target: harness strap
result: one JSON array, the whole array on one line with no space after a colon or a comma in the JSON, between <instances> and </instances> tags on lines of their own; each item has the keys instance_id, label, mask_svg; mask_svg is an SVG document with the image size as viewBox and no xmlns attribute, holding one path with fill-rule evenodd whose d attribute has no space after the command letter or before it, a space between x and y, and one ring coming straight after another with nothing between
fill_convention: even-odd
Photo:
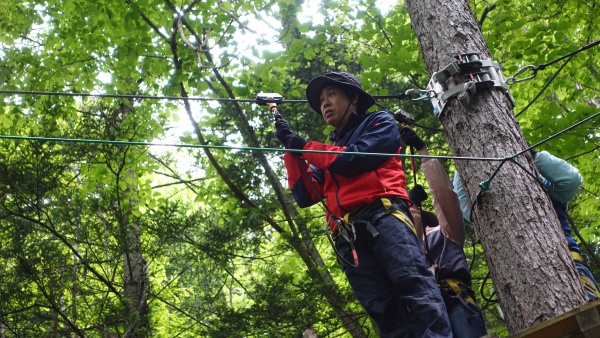
<instances>
[{"instance_id":1,"label":"harness strap","mask_svg":"<svg viewBox=\"0 0 600 338\"><path fill-rule=\"evenodd\" d=\"M373 237L375 237L379 235L379 233L376 229L371 222L375 219L374 223L376 223L376 220L390 213L391 213L391 211L387 211L385 212L379 213L374 216L371 220L372 221L362 221L360 220L352 222L355 224L364 224L366 225L366 229L370 232ZM344 216L344 218L345 222L350 223L352 223L349 218L350 213L349 213Z\"/></svg>"},{"instance_id":2,"label":"harness strap","mask_svg":"<svg viewBox=\"0 0 600 338\"><path fill-rule=\"evenodd\" d=\"M592 293L597 297L600 298L600 293L599 291L592 280L586 276L579 274L580 280L584 287L584 289Z\"/></svg>"},{"instance_id":3,"label":"harness strap","mask_svg":"<svg viewBox=\"0 0 600 338\"><path fill-rule=\"evenodd\" d=\"M458 279L448 278L440 281L440 287L448 287L458 296L468 302L474 305L477 305L475 299L468 294L462 290L461 285L468 289L469 289L468 286Z\"/></svg>"},{"instance_id":4,"label":"harness strap","mask_svg":"<svg viewBox=\"0 0 600 338\"><path fill-rule=\"evenodd\" d=\"M416 235L417 233L414 225L410 218L405 214L401 212L393 206L390 200L386 198L382 198L381 200L385 208L387 209L391 208L392 212L390 213L410 228L411 231Z\"/></svg>"},{"instance_id":5,"label":"harness strap","mask_svg":"<svg viewBox=\"0 0 600 338\"><path fill-rule=\"evenodd\" d=\"M575 251L570 251L571 256L573 260L577 261L584 262L584 260L583 256L579 253Z\"/></svg>"},{"instance_id":6,"label":"harness strap","mask_svg":"<svg viewBox=\"0 0 600 338\"><path fill-rule=\"evenodd\" d=\"M371 234L374 238L380 234L374 226L380 219L386 216L391 214L402 222L412 230L416 235L416 230L410 218L405 214L399 211L392 203L390 199L386 198L382 198L378 201L380 201L385 210L376 214L368 221L357 220L356 222L351 219L356 217L361 213L368 209L368 207L363 209L357 214L355 212L344 215L344 221L349 224L365 224L366 228Z\"/></svg>"},{"instance_id":7,"label":"harness strap","mask_svg":"<svg viewBox=\"0 0 600 338\"><path fill-rule=\"evenodd\" d=\"M600 298L600 292L597 288L595 284L590 278L578 271L579 277L584 289L592 293L597 297ZM575 262L576 261L582 263L586 265L585 261L586 261L584 257L579 253L575 251L570 251L571 256Z\"/></svg>"}]
</instances>

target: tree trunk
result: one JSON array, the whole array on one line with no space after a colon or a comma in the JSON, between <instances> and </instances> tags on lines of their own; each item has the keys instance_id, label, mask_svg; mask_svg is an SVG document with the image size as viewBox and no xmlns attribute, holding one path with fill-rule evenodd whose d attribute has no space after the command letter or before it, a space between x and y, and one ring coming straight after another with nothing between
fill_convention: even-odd
<instances>
[{"instance_id":1,"label":"tree trunk","mask_svg":"<svg viewBox=\"0 0 600 338\"><path fill-rule=\"evenodd\" d=\"M145 337L149 331L149 310L147 302L147 296L149 281L147 269L147 262L143 257L141 245L141 235L139 225L135 222L126 222L127 217L124 217L125 238L126 240L124 258L124 297L129 300L129 308L130 312L127 321L125 329L124 337ZM133 208L137 207L137 201L131 197L128 204ZM127 193L131 194L135 192L135 188L130 184L127 185ZM131 168L127 175L135 178L135 174Z\"/></svg>"},{"instance_id":2,"label":"tree trunk","mask_svg":"<svg viewBox=\"0 0 600 338\"><path fill-rule=\"evenodd\" d=\"M329 303L344 327L353 338L364 338L368 335L360 324L361 314L346 312L347 302L338 292L338 288L330 274L316 246L304 221L299 218L298 212L289 193L281 184L281 178L273 169L265 153L258 152L253 154L264 169L266 178L273 188L290 229L289 233L278 226L275 230L279 231L283 236L296 250L308 269L309 275L314 282L323 286L320 290L325 298ZM232 111L237 120L236 124L245 142L250 146L259 147L260 143L254 129L249 122L244 110L237 102L232 102L234 109ZM250 200L240 188L236 186L221 168L209 149L204 149L205 153L221 177L234 192L241 202L249 202ZM222 91L212 84L214 93L221 96L225 95L232 99L236 98L232 89L217 67L211 71L218 83L222 86ZM186 110L200 144L206 144L204 138L197 122L194 118L189 104L185 102ZM205 50L202 54L209 62L215 64L210 50ZM188 92L181 83L181 96L186 97ZM173 47L172 51L175 59L178 60L178 51ZM175 62L175 68L182 69L182 62ZM285 16L284 23L288 20L296 20L291 16ZM264 216L265 220L271 216Z\"/></svg>"},{"instance_id":3,"label":"tree trunk","mask_svg":"<svg viewBox=\"0 0 600 338\"><path fill-rule=\"evenodd\" d=\"M481 189L478 183L489 180L489 190L479 197L473 214L478 237L485 251L485 255L506 321L509 332L514 333L585 304L586 298L573 262L568 251L565 238L548 196L532 177L512 162L455 160L455 164L471 202ZM445 129L451 151L455 156L468 157L506 158L515 154L528 146L514 117L508 98L498 89L478 90L468 107L462 107L457 100L449 101L440 119ZM490 52L467 0L407 0L406 4L428 71L430 75L454 61L453 55L464 53L478 53L481 59L490 59ZM529 152L514 159L534 175L539 176L529 154Z\"/></svg>"},{"instance_id":4,"label":"tree trunk","mask_svg":"<svg viewBox=\"0 0 600 338\"><path fill-rule=\"evenodd\" d=\"M126 182L126 189L122 194L117 192L117 218L124 235L122 244L124 252L124 296L128 301L128 314L125 319L124 337L147 337L150 331L149 308L147 302L147 297L149 285L148 264L143 255L141 243L141 231L136 219L132 216L132 211L138 208L136 181L137 176L134 169L125 167L120 168L115 186L118 191L121 181ZM127 103L120 104L119 108L114 110L115 114L114 119L115 124L108 127L117 126L130 117L133 110L133 103L130 99ZM129 164L127 157L128 152L125 151L120 155L124 157L122 164ZM106 134L110 135L112 130L108 129ZM128 85L131 79L127 78Z\"/></svg>"}]
</instances>

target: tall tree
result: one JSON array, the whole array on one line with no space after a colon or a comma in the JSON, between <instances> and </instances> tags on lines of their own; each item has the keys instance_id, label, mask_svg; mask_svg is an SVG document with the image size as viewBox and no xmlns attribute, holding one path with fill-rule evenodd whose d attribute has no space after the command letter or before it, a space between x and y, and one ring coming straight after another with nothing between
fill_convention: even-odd
<instances>
[{"instance_id":1,"label":"tall tree","mask_svg":"<svg viewBox=\"0 0 600 338\"><path fill-rule=\"evenodd\" d=\"M0 89L182 96L225 98L230 102L168 100L100 98L93 100L70 97L3 93L0 102L0 131L2 135L71 137L110 141L153 141L159 138L186 143L182 148L10 140L0 139L0 293L0 335L38 336L97 335L120 332L149 333L156 337L293 336L311 327L321 336L376 336L366 316L353 296L323 233L323 212L320 208L294 209L281 166L280 145L274 137L273 120L267 110L246 101L260 91L279 92L287 99L303 99L305 87L312 77L331 70L347 70L357 74L368 91L376 95L403 93L408 88L425 88L428 77L403 3L382 16L372 0L340 2L323 1L309 8L301 1L203 1L37 0L25 2L10 0L0 3ZM540 0L499 0L494 3L498 11L486 11L486 2L471 1L493 53L512 74L526 62L540 64L594 38L600 18L594 12L595 0L549 2ZM597 93L597 53L589 58L572 59L549 91L518 119L527 139L537 141L595 111L587 105ZM596 126L545 143L544 148L575 163L586 177L574 220L593 251L598 230L598 176ZM392 111L398 106L412 113L427 130L428 143L442 154L447 146L429 102L377 100ZM280 110L298 133L307 138L325 141L329 130L320 128L323 119L301 103L284 103ZM534 81L510 87L519 105L531 99L544 76L541 72ZM267 147L259 150L211 149L213 145ZM473 269L483 282L487 267L477 261ZM477 245L466 250L478 254L482 249ZM179 112L190 114L178 122Z\"/></svg>"},{"instance_id":2,"label":"tall tree","mask_svg":"<svg viewBox=\"0 0 600 338\"><path fill-rule=\"evenodd\" d=\"M457 100L449 101L440 119L445 129L451 151L457 156L507 159L511 161L455 161L469 197L475 202L474 220L477 225L477 235L483 246L494 283L495 289L498 293L509 331L516 332L568 311L585 303L585 296L573 263L566 247L563 234L549 198L527 172L512 162L512 157L528 146L515 119L507 96L500 90L479 91L467 107L461 106ZM453 56L463 53L478 53L483 60L492 58L479 26L467 1L459 0L445 1L406 1L406 5L430 76L454 61ZM528 152L514 160L537 178L538 173ZM549 294L548 290L565 290ZM489 187L480 185L484 180Z\"/></svg>"}]
</instances>

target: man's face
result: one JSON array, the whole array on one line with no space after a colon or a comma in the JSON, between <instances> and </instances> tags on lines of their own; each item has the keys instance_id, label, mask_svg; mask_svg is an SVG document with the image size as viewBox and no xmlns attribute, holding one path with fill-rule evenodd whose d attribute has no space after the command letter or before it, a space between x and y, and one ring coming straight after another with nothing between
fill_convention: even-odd
<instances>
[{"instance_id":1,"label":"man's face","mask_svg":"<svg viewBox=\"0 0 600 338\"><path fill-rule=\"evenodd\" d=\"M341 129L346 125L348 118L352 112L356 111L357 98L350 102L344 91L338 87L334 86L328 86L321 91L320 100L320 106L322 115L326 122L328 124L337 128Z\"/></svg>"}]
</instances>

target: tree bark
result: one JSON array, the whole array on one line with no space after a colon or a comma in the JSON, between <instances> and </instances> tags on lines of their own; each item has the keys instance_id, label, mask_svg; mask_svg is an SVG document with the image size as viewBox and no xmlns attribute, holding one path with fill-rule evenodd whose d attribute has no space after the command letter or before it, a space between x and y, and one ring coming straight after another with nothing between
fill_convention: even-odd
<instances>
[{"instance_id":1,"label":"tree bark","mask_svg":"<svg viewBox=\"0 0 600 338\"><path fill-rule=\"evenodd\" d=\"M480 182L490 180L489 189L478 198L473 215L478 237L485 251L486 258L509 332L514 333L566 312L585 303L586 297L567 247L565 238L549 198L540 185L528 174L513 162L455 160L455 164L471 202L481 189ZM439 121L444 125L450 149L455 156L466 157L507 158L516 154L528 146L514 116L509 100L499 89L479 90L467 108L463 107L456 100L449 101ZM490 59L490 53L477 21L466 0L407 0L406 4L429 76L454 61L453 55L463 53L479 53L481 59ZM538 174L530 154L526 153L514 159L537 178Z\"/></svg>"},{"instance_id":2,"label":"tree bark","mask_svg":"<svg viewBox=\"0 0 600 338\"><path fill-rule=\"evenodd\" d=\"M136 221L128 222L125 220L122 225L125 229L124 260L124 297L129 300L129 314L125 329L124 337L146 337L149 330L149 321L148 317L149 311L147 300L149 281L147 267L148 264L143 255L141 245L141 234L139 225ZM133 208L137 207L137 200L131 198L128 204ZM135 192L133 185L128 184L126 192L130 194ZM127 177L135 177L135 173L130 169L127 173Z\"/></svg>"},{"instance_id":3,"label":"tree bark","mask_svg":"<svg viewBox=\"0 0 600 338\"><path fill-rule=\"evenodd\" d=\"M124 251L123 255L124 281L123 295L128 301L128 315L125 319L124 337L147 337L150 330L149 310L147 299L149 285L148 264L143 255L141 241L141 231L136 219L131 215L131 211L138 208L136 181L137 176L133 168L121 167L118 172L116 184L118 205L117 212L117 218L124 234L122 246ZM114 111L118 113L115 117L115 125L120 125L134 112L133 103L129 100ZM120 180L127 182L125 191L119 192ZM129 164L126 150L121 154L124 158L122 164ZM111 130L107 130L109 136ZM127 83L132 80L128 78Z\"/></svg>"}]
</instances>

